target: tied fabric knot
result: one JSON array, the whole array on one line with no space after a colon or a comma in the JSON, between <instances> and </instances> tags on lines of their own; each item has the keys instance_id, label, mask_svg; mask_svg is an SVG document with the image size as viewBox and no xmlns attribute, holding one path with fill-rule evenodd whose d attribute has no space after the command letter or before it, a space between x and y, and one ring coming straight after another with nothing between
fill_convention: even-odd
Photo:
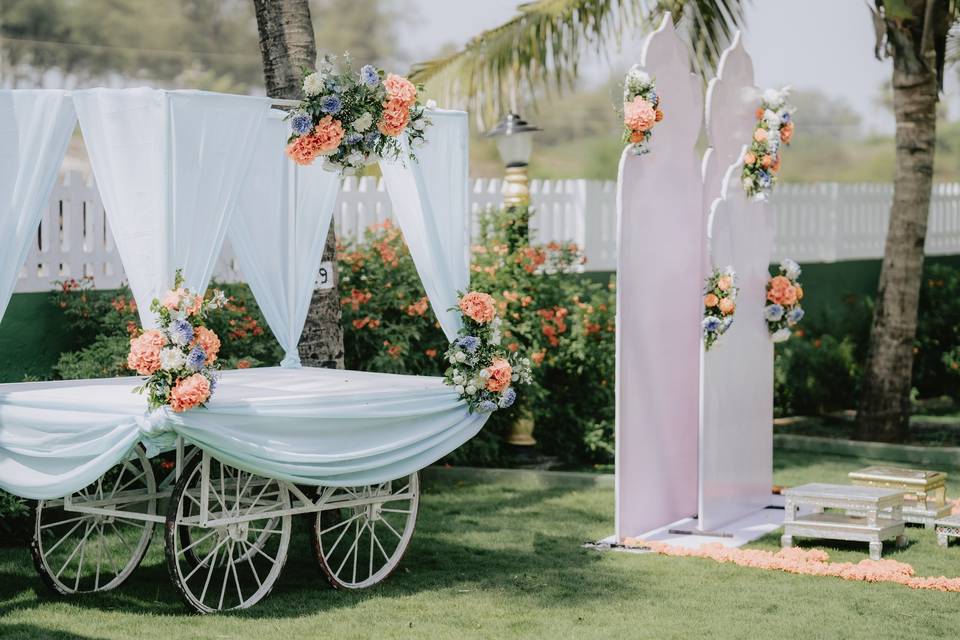
<instances>
[{"instance_id":1,"label":"tied fabric knot","mask_svg":"<svg viewBox=\"0 0 960 640\"><path fill-rule=\"evenodd\" d=\"M285 356L279 365L283 368L301 368L301 361L297 350L295 347L293 350L286 352Z\"/></svg>"},{"instance_id":2,"label":"tied fabric knot","mask_svg":"<svg viewBox=\"0 0 960 640\"><path fill-rule=\"evenodd\" d=\"M176 435L171 429L171 415L168 407L163 406L136 417L136 423L141 435L141 440L148 458L152 458L175 445Z\"/></svg>"}]
</instances>

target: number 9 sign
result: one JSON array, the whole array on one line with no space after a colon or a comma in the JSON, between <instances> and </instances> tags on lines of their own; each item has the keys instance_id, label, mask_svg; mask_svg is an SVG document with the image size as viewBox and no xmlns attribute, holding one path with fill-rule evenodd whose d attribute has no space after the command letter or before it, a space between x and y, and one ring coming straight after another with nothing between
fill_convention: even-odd
<instances>
[{"instance_id":1,"label":"number 9 sign","mask_svg":"<svg viewBox=\"0 0 960 640\"><path fill-rule=\"evenodd\" d=\"M315 289L322 290L334 288L334 276L333 263L330 261L323 261L320 265L315 284Z\"/></svg>"}]
</instances>

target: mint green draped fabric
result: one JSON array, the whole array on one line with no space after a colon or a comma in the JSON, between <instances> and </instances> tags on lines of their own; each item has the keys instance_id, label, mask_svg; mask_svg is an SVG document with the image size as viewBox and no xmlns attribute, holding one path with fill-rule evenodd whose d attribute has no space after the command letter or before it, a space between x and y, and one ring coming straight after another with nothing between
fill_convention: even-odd
<instances>
[{"instance_id":1,"label":"mint green draped fabric","mask_svg":"<svg viewBox=\"0 0 960 640\"><path fill-rule=\"evenodd\" d=\"M441 378L307 368L267 368L225 371L209 406L178 414L162 411L147 416L144 397L132 393L140 378L0 384L0 488L22 497L44 499L66 495L85 487L122 459L138 443L170 442L177 434L225 462L254 473L303 484L349 486L381 482L409 474L442 458L478 433L489 416L469 413L466 406Z\"/></svg>"}]
</instances>

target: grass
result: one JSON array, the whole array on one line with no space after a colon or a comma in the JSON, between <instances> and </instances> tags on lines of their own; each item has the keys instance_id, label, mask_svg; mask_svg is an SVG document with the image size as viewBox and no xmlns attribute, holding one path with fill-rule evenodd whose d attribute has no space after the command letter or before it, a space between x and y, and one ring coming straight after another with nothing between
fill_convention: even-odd
<instances>
[{"instance_id":1,"label":"grass","mask_svg":"<svg viewBox=\"0 0 960 640\"><path fill-rule=\"evenodd\" d=\"M614 496L611 477L517 472L472 474L434 468L426 473L418 532L400 570L389 581L371 590L347 594L327 588L301 532L293 542L285 570L273 593L249 612L202 617L188 614L168 581L158 537L143 565L126 584L110 593L67 600L49 595L33 571L28 553L21 549L0 549L0 638L115 638L145 640L156 638L488 638L539 637L562 638L808 638L949 637L960 627L957 594L913 591L896 585L853 583L835 579L791 575L716 564L711 561L583 550L580 544L612 533ZM783 485L815 480L844 482L847 471L872 462L861 459L777 453L774 480ZM888 549L886 555L912 563L921 575L960 575L960 544L945 550L936 547L932 533L910 527L910 547L899 552ZM824 545L834 560L858 560L866 557L865 545ZM757 541L757 548L776 548L776 535ZM960 492L960 471L953 470L952 496Z\"/></svg>"},{"instance_id":2,"label":"grass","mask_svg":"<svg viewBox=\"0 0 960 640\"><path fill-rule=\"evenodd\" d=\"M953 411L949 413L936 415L916 414L911 417L906 438L898 444L934 447L960 447L960 412ZM817 436L842 439L856 439L856 425L852 416L815 416L791 419L790 424L774 424L774 434Z\"/></svg>"}]
</instances>

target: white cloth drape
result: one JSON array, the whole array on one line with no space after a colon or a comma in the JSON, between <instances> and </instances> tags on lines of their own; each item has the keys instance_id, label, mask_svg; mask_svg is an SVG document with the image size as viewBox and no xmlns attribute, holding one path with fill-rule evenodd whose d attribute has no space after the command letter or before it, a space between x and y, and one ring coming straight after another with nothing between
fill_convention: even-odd
<instances>
[{"instance_id":1,"label":"white cloth drape","mask_svg":"<svg viewBox=\"0 0 960 640\"><path fill-rule=\"evenodd\" d=\"M264 123L256 142L254 156L237 202L237 211L227 231L244 275L268 324L286 353L281 366L296 367L300 364L297 347L304 326L340 184L339 174L322 170L320 162L304 167L296 165L282 151L289 132L281 112L275 111Z\"/></svg>"},{"instance_id":2,"label":"white cloth drape","mask_svg":"<svg viewBox=\"0 0 960 640\"><path fill-rule=\"evenodd\" d=\"M74 101L91 162L129 283L139 308L144 327L156 326L149 302L171 286L175 269L182 268L186 286L202 292L209 282L243 176L250 161L254 141L270 104L268 99L190 91L167 91L144 88L136 89L94 89L74 92Z\"/></svg>"},{"instance_id":3,"label":"white cloth drape","mask_svg":"<svg viewBox=\"0 0 960 640\"><path fill-rule=\"evenodd\" d=\"M382 173L399 223L436 316L447 338L452 340L460 327L460 315L448 309L456 306L457 292L466 289L469 283L469 222L467 149L469 133L466 112L431 110L428 115L433 124L426 130L426 144L414 150L418 160L414 161L404 157L396 161L381 162Z\"/></svg>"},{"instance_id":4,"label":"white cloth drape","mask_svg":"<svg viewBox=\"0 0 960 640\"><path fill-rule=\"evenodd\" d=\"M2 90L0 94L0 320L3 315L16 284L17 277L26 257L31 241L35 241L38 224L46 206L76 121L74 109L66 92L49 90Z\"/></svg>"}]
</instances>

